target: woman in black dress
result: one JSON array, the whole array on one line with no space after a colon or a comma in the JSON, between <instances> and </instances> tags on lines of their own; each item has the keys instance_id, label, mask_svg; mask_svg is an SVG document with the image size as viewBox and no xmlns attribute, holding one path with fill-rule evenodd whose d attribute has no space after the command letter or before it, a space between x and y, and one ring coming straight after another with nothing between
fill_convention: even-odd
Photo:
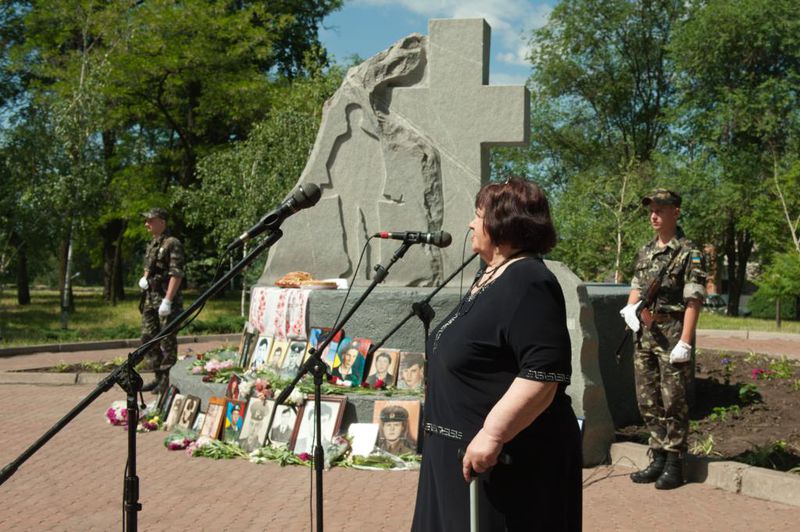
<instances>
[{"instance_id":1,"label":"woman in black dress","mask_svg":"<svg viewBox=\"0 0 800 532\"><path fill-rule=\"evenodd\" d=\"M514 530L581 530L581 445L579 427L565 390L571 379L571 353L564 300L560 285L539 256L553 248L556 238L545 196L535 184L513 177L506 182L484 185L476 199L476 218L471 222L472 248L486 264L459 305L430 334L425 411L425 441L412 531L465 531L469 529L469 480L472 472L479 473L481 531ZM510 458L510 463L497 463L501 453ZM462 460L459 450L466 450Z\"/></svg>"}]
</instances>

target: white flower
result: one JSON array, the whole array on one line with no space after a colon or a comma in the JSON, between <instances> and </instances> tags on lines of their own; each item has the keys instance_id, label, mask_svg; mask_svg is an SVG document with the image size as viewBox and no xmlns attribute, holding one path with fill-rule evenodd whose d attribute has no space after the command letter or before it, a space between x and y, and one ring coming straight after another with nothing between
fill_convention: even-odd
<instances>
[{"instance_id":1,"label":"white flower","mask_svg":"<svg viewBox=\"0 0 800 532\"><path fill-rule=\"evenodd\" d=\"M303 404L305 401L305 396L299 389L295 388L292 391L287 401L287 403L293 404L298 406Z\"/></svg>"}]
</instances>

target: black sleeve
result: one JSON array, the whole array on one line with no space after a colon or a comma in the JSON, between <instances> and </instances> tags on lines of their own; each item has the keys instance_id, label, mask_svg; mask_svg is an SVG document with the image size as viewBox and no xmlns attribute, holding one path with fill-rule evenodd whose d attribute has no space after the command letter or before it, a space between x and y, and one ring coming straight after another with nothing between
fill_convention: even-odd
<instances>
[{"instance_id":1,"label":"black sleeve","mask_svg":"<svg viewBox=\"0 0 800 532\"><path fill-rule=\"evenodd\" d=\"M566 324L566 310L562 291L554 277L532 280L511 316L506 335L507 342L517 362L519 369L518 377L539 381L556 382L569 384L571 373L571 350L568 330Z\"/></svg>"}]
</instances>

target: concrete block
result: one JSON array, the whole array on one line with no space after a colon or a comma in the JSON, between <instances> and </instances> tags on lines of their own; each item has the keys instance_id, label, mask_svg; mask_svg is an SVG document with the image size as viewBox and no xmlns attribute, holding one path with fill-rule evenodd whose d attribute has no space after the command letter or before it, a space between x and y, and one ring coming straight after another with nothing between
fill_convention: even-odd
<instances>
[{"instance_id":1,"label":"concrete block","mask_svg":"<svg viewBox=\"0 0 800 532\"><path fill-rule=\"evenodd\" d=\"M741 486L741 494L800 507L800 474L776 471L763 468L749 467L743 471Z\"/></svg>"},{"instance_id":2,"label":"concrete block","mask_svg":"<svg viewBox=\"0 0 800 532\"><path fill-rule=\"evenodd\" d=\"M609 452L612 465L618 465L635 469L641 469L646 467L650 462L650 458L647 453L648 449L647 445L638 444L631 442L621 442L611 444Z\"/></svg>"},{"instance_id":3,"label":"concrete block","mask_svg":"<svg viewBox=\"0 0 800 532\"><path fill-rule=\"evenodd\" d=\"M687 460L685 471L687 482L705 483L730 492L739 493L741 489L741 483L745 470L750 469L750 466L741 463L729 461L715 461L703 458L690 456Z\"/></svg>"}]
</instances>

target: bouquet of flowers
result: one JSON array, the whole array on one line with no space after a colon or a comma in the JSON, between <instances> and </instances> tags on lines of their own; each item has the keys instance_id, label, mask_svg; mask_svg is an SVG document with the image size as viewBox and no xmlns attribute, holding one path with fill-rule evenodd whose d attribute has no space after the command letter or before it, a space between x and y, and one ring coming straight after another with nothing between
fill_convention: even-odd
<instances>
[{"instance_id":1,"label":"bouquet of flowers","mask_svg":"<svg viewBox=\"0 0 800 532\"><path fill-rule=\"evenodd\" d=\"M105 414L106 420L109 424L117 426L123 425L127 425L127 400L119 400L113 402L109 408L107 409Z\"/></svg>"}]
</instances>

